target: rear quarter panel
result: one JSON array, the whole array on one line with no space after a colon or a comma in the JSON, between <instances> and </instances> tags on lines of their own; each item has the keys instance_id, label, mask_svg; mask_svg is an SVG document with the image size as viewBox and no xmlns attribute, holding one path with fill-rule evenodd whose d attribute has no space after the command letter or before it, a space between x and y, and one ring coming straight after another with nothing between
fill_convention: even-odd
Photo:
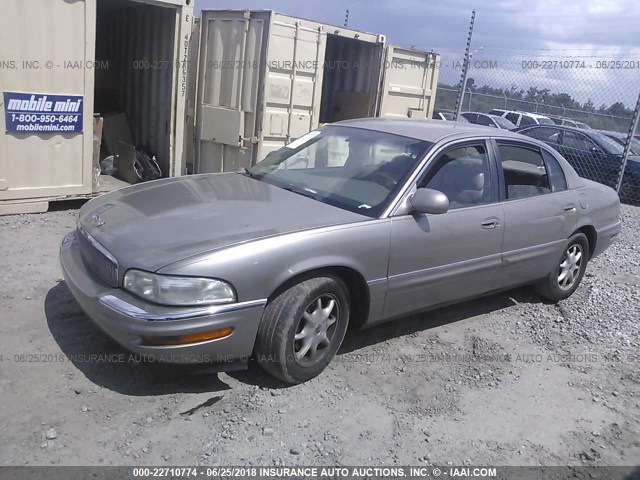
<instances>
[{"instance_id":1,"label":"rear quarter panel","mask_svg":"<svg viewBox=\"0 0 640 480\"><path fill-rule=\"evenodd\" d=\"M576 228L580 228L586 226L591 226L595 228L597 236L596 245L592 257L597 256L609 246L619 232L621 227L620 206L620 201L616 192L612 189L602 184L585 179L584 184L581 188L577 189L580 214Z\"/></svg>"}]
</instances>

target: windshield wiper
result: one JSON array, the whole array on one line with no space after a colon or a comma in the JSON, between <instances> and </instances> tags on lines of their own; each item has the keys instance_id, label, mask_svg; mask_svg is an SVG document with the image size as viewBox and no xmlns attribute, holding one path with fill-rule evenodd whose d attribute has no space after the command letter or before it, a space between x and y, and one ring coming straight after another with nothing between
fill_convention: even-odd
<instances>
[{"instance_id":1,"label":"windshield wiper","mask_svg":"<svg viewBox=\"0 0 640 480\"><path fill-rule=\"evenodd\" d=\"M312 199L317 200L317 197L313 194L312 193L305 190L296 189L290 186L286 186L288 187L279 187L287 191L301 195Z\"/></svg>"},{"instance_id":2,"label":"windshield wiper","mask_svg":"<svg viewBox=\"0 0 640 480\"><path fill-rule=\"evenodd\" d=\"M244 167L244 174L248 176L253 179L260 180L255 174L251 172L248 168Z\"/></svg>"}]
</instances>

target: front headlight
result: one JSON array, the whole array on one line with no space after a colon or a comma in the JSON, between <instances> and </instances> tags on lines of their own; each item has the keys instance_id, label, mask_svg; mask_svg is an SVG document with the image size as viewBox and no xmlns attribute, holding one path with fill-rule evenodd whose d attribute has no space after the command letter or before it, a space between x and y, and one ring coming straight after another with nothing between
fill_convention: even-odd
<instances>
[{"instance_id":1,"label":"front headlight","mask_svg":"<svg viewBox=\"0 0 640 480\"><path fill-rule=\"evenodd\" d=\"M236 298L233 288L227 283L220 280L205 278L169 276L155 274L139 270L132 269L127 271L124 277L123 287L130 292L153 303L172 306L190 306L224 304L235 302Z\"/></svg>"}]
</instances>

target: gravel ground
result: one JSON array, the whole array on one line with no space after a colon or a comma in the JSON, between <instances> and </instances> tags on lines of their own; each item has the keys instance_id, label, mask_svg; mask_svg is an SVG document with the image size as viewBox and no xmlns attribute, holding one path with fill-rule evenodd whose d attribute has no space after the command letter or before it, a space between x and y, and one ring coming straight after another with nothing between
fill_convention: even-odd
<instances>
[{"instance_id":1,"label":"gravel ground","mask_svg":"<svg viewBox=\"0 0 640 480\"><path fill-rule=\"evenodd\" d=\"M529 288L512 291L348 335L337 357L323 375L303 385L285 388L257 369L220 375L188 367L142 363L109 340L88 321L63 283L56 253L63 234L74 227L77 209L0 218L0 245L3 264L0 268L0 465L207 464L211 465L378 464L567 465L640 465L640 352L638 334L640 311L640 208L623 206L625 225L617 243L588 266L587 275L574 296L558 305L545 304Z\"/></svg>"}]
</instances>

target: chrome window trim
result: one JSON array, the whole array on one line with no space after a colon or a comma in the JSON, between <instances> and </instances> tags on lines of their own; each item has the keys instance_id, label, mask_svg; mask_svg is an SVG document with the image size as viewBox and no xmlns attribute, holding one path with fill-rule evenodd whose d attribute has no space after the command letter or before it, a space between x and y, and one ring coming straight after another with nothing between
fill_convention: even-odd
<instances>
[{"instance_id":1,"label":"chrome window trim","mask_svg":"<svg viewBox=\"0 0 640 480\"><path fill-rule=\"evenodd\" d=\"M99 298L100 304L118 313L134 319L148 321L160 321L183 320L191 319L232 312L259 306L263 306L267 303L267 299L254 300L231 304L184 308L167 307L157 306L160 308L167 308L168 310L164 312L150 312L128 302L116 296L108 294Z\"/></svg>"},{"instance_id":2,"label":"chrome window trim","mask_svg":"<svg viewBox=\"0 0 640 480\"><path fill-rule=\"evenodd\" d=\"M447 140L446 137L435 143L434 148L428 152L418 166L407 180L394 199L383 213L380 218L385 218L394 216L397 212L404 204L408 195L414 191L416 182L430 167L432 162L436 160L442 152L458 145L473 142L484 142L486 146L493 137L479 136L469 136L464 138L452 140ZM487 148L487 155L490 155L488 147Z\"/></svg>"}]
</instances>

